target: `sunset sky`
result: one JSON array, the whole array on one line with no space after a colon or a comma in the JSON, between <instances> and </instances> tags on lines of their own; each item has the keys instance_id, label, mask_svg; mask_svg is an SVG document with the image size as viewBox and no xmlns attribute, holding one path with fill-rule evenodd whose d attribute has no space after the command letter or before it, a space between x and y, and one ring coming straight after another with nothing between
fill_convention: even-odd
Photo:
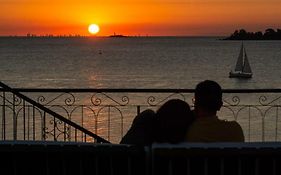
<instances>
[{"instance_id":1,"label":"sunset sky","mask_svg":"<svg viewBox=\"0 0 281 175\"><path fill-rule=\"evenodd\" d=\"M162 35L176 36L187 35L191 36L206 35L213 35L219 36L224 35L228 35L236 29L243 28L250 31L263 31L267 28L281 28L281 0L0 0L0 35L25 35L28 33L33 33L39 35L52 34L56 35L63 34L69 34L90 35L87 28L90 24L94 23L100 25L100 31L97 36L103 36L112 35L113 33L127 35L142 35L157 36Z\"/></svg>"}]
</instances>

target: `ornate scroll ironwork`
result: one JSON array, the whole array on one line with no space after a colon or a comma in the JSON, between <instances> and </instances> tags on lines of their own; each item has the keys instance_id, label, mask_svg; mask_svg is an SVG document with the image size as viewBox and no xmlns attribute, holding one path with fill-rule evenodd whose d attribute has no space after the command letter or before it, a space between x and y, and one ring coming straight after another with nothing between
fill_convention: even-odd
<instances>
[{"instance_id":1,"label":"ornate scroll ironwork","mask_svg":"<svg viewBox=\"0 0 281 175\"><path fill-rule=\"evenodd\" d=\"M106 101L106 99L111 101L112 102L113 102L112 106L113 105L125 106L129 104L129 97L127 96L122 96L121 101L118 101L114 99L115 98L108 95L105 93L95 93L93 96L92 94L91 101L94 106L98 106L102 105L103 100L102 99L101 97L97 97L97 95L101 95L105 97L104 101L105 99ZM107 105L109 104L104 104Z\"/></svg>"},{"instance_id":2,"label":"ornate scroll ironwork","mask_svg":"<svg viewBox=\"0 0 281 175\"><path fill-rule=\"evenodd\" d=\"M74 105L76 101L76 100L75 96L71 93L62 93L58 95L54 97L53 97L47 101L46 97L42 95L38 96L37 98L37 102L43 105L50 105L56 101L62 102L61 101L61 99L59 99L65 95L70 95L70 96L65 98L64 100L64 104L68 106Z\"/></svg>"},{"instance_id":3,"label":"ornate scroll ironwork","mask_svg":"<svg viewBox=\"0 0 281 175\"><path fill-rule=\"evenodd\" d=\"M279 102L277 101L281 99L281 96L277 97L276 97L270 101L269 102L267 97L263 95L264 96L260 96L259 99L259 103L264 106L272 105L276 102Z\"/></svg>"},{"instance_id":4,"label":"ornate scroll ironwork","mask_svg":"<svg viewBox=\"0 0 281 175\"><path fill-rule=\"evenodd\" d=\"M67 141L71 141L70 133L69 132L70 128L63 122L60 120L56 119L52 119L48 122L46 123L46 127L42 128L44 129L43 132L44 140L48 140L50 138L52 140L56 141L60 140ZM59 138L62 137L61 139Z\"/></svg>"},{"instance_id":5,"label":"ornate scroll ironwork","mask_svg":"<svg viewBox=\"0 0 281 175\"><path fill-rule=\"evenodd\" d=\"M182 101L186 101L186 100L185 96L181 93L174 93L167 96L163 97L162 98L163 99L158 100L158 102L155 101L157 101L156 99L157 97L153 96L149 96L147 99L147 104L150 106L158 106L163 103L174 97L179 96L180 96L180 99L184 100ZM162 97L159 97L160 99Z\"/></svg>"}]
</instances>

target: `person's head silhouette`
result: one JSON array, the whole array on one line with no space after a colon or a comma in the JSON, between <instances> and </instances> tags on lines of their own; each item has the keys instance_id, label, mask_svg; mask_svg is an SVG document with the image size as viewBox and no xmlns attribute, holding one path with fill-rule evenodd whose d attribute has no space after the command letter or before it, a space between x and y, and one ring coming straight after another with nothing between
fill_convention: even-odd
<instances>
[{"instance_id":1,"label":"person's head silhouette","mask_svg":"<svg viewBox=\"0 0 281 175\"><path fill-rule=\"evenodd\" d=\"M241 127L238 122L234 121L228 121L219 119L217 115L217 111L219 111L223 104L222 97L222 90L220 85L214 81L208 80L204 80L206 81L201 82L196 86L195 93L194 114L196 117L196 119L191 126L190 126L186 136L186 141L191 142L241 142L245 141L243 131Z\"/></svg>"},{"instance_id":2,"label":"person's head silhouette","mask_svg":"<svg viewBox=\"0 0 281 175\"><path fill-rule=\"evenodd\" d=\"M184 138L186 134L186 132L189 126L193 121L193 116L189 106L187 102L177 99L173 99L168 101L161 106L156 113L156 142L178 143L184 141Z\"/></svg>"},{"instance_id":3,"label":"person's head silhouette","mask_svg":"<svg viewBox=\"0 0 281 175\"><path fill-rule=\"evenodd\" d=\"M216 113L221 107L223 103L222 100L222 90L220 85L214 81L208 80L204 80L206 81L201 82L196 86L195 93L195 110L199 110L197 109L203 110L210 113Z\"/></svg>"}]
</instances>

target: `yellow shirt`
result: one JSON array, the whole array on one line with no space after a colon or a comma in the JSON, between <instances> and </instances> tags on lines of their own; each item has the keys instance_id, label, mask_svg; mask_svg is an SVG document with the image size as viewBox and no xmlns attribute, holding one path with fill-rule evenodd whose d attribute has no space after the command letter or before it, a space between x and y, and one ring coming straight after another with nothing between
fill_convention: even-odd
<instances>
[{"instance_id":1,"label":"yellow shirt","mask_svg":"<svg viewBox=\"0 0 281 175\"><path fill-rule=\"evenodd\" d=\"M240 125L235 121L227 121L221 120L216 116L212 116L214 117L209 117L199 118L195 120L188 130L186 138L187 143L188 142L244 142L244 136L243 131Z\"/></svg>"}]
</instances>

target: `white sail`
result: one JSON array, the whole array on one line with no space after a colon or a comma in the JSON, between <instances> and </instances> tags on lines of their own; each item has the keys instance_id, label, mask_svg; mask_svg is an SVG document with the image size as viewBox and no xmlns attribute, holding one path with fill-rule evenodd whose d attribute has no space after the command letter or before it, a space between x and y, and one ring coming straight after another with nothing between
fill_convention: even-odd
<instances>
[{"instance_id":1,"label":"white sail","mask_svg":"<svg viewBox=\"0 0 281 175\"><path fill-rule=\"evenodd\" d=\"M236 71L242 71L243 69L243 52L244 50L243 43L242 43L239 56L236 63L235 70Z\"/></svg>"},{"instance_id":2,"label":"white sail","mask_svg":"<svg viewBox=\"0 0 281 175\"><path fill-rule=\"evenodd\" d=\"M244 64L242 72L248 73L252 73L252 72L247 56L246 52L245 50Z\"/></svg>"},{"instance_id":3,"label":"white sail","mask_svg":"<svg viewBox=\"0 0 281 175\"><path fill-rule=\"evenodd\" d=\"M229 75L230 78L236 77L237 78L251 78L252 76L252 72L248 59L245 48L244 49L243 43L242 43L239 55L236 63L235 70L230 72Z\"/></svg>"}]
</instances>

